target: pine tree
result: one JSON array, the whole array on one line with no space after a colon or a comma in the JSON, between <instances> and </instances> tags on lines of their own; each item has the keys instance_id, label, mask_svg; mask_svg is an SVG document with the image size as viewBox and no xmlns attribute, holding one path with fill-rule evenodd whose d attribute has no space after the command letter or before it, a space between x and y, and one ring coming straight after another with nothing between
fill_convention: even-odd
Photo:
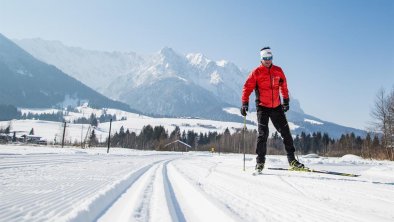
<instances>
[{"instance_id":1,"label":"pine tree","mask_svg":"<svg viewBox=\"0 0 394 222\"><path fill-rule=\"evenodd\" d=\"M192 146L193 146L197 135L193 132L195 131L190 131L190 129L187 133L187 141L186 143Z\"/></svg>"},{"instance_id":2,"label":"pine tree","mask_svg":"<svg viewBox=\"0 0 394 222\"><path fill-rule=\"evenodd\" d=\"M9 134L11 130L11 126L9 126L11 125L7 126L4 132L5 134Z\"/></svg>"},{"instance_id":3,"label":"pine tree","mask_svg":"<svg viewBox=\"0 0 394 222\"><path fill-rule=\"evenodd\" d=\"M94 146L96 146L98 143L97 136L96 138L95 130L93 129L89 138L89 147Z\"/></svg>"},{"instance_id":4,"label":"pine tree","mask_svg":"<svg viewBox=\"0 0 394 222\"><path fill-rule=\"evenodd\" d=\"M328 134L326 133L323 134L322 142L324 149L324 151L323 151L325 155L328 151L328 146L330 142L330 138Z\"/></svg>"},{"instance_id":5,"label":"pine tree","mask_svg":"<svg viewBox=\"0 0 394 222\"><path fill-rule=\"evenodd\" d=\"M301 140L299 135L297 134L294 140L294 145L296 150L299 151L301 148Z\"/></svg>"},{"instance_id":6,"label":"pine tree","mask_svg":"<svg viewBox=\"0 0 394 222\"><path fill-rule=\"evenodd\" d=\"M98 121L95 115L92 113L90 117L90 124L93 126L97 127L98 125Z\"/></svg>"},{"instance_id":7,"label":"pine tree","mask_svg":"<svg viewBox=\"0 0 394 222\"><path fill-rule=\"evenodd\" d=\"M157 141L159 141L163 139L167 139L168 136L166 131L164 127L162 126L155 126L153 130L153 139Z\"/></svg>"},{"instance_id":8,"label":"pine tree","mask_svg":"<svg viewBox=\"0 0 394 222\"><path fill-rule=\"evenodd\" d=\"M142 147L143 149L148 148L150 149L154 147L152 147L153 141L152 142L153 134L153 129L151 125L146 125L148 126L144 126L139 136L139 138L142 144Z\"/></svg>"},{"instance_id":9,"label":"pine tree","mask_svg":"<svg viewBox=\"0 0 394 222\"><path fill-rule=\"evenodd\" d=\"M34 128L32 128L29 133L29 135L34 135Z\"/></svg>"},{"instance_id":10,"label":"pine tree","mask_svg":"<svg viewBox=\"0 0 394 222\"><path fill-rule=\"evenodd\" d=\"M187 141L186 134L185 130L184 129L182 133L181 140L183 142L187 142L186 139Z\"/></svg>"},{"instance_id":11,"label":"pine tree","mask_svg":"<svg viewBox=\"0 0 394 222\"><path fill-rule=\"evenodd\" d=\"M180 134L181 136L180 129L177 125L174 130L171 132L170 137L171 140L175 140L180 139Z\"/></svg>"},{"instance_id":12,"label":"pine tree","mask_svg":"<svg viewBox=\"0 0 394 222\"><path fill-rule=\"evenodd\" d=\"M306 133L302 131L301 134L300 139L300 143L301 153L307 153L307 144L306 146L307 142L306 140L307 138Z\"/></svg>"}]
</instances>

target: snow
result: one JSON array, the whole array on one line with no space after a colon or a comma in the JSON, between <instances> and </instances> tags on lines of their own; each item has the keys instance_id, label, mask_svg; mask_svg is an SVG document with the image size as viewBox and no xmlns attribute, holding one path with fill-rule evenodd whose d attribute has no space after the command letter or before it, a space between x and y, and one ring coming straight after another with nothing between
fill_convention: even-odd
<instances>
[{"instance_id":1,"label":"snow","mask_svg":"<svg viewBox=\"0 0 394 222\"><path fill-rule=\"evenodd\" d=\"M84 149L30 146L0 145L0 221L164 221L348 221L394 221L394 163L389 161L366 160L355 157L335 158L299 158L312 169L337 171L360 174L358 178L304 172L264 170L261 176L252 176L255 155L247 155L246 171L242 171L243 161L243 154L222 154L202 152L190 152L186 153L147 151L113 148L108 155L105 148ZM266 167L287 167L286 156L267 156ZM354 162L348 163L349 158Z\"/></svg>"},{"instance_id":2,"label":"snow","mask_svg":"<svg viewBox=\"0 0 394 222\"><path fill-rule=\"evenodd\" d=\"M184 78L178 76L175 78L177 78L182 81L187 82L188 82L188 80Z\"/></svg>"},{"instance_id":3,"label":"snow","mask_svg":"<svg viewBox=\"0 0 394 222\"><path fill-rule=\"evenodd\" d=\"M210 84L217 85L223 82L223 81L220 76L220 74L216 71L215 71L212 73L211 74Z\"/></svg>"},{"instance_id":4,"label":"snow","mask_svg":"<svg viewBox=\"0 0 394 222\"><path fill-rule=\"evenodd\" d=\"M210 60L203 55L204 54L198 53L190 53L186 55L187 60L193 65L204 67L210 62L212 61Z\"/></svg>"},{"instance_id":5,"label":"snow","mask_svg":"<svg viewBox=\"0 0 394 222\"><path fill-rule=\"evenodd\" d=\"M316 154L311 153L313 154L308 154L303 157L304 158L321 158Z\"/></svg>"},{"instance_id":6,"label":"snow","mask_svg":"<svg viewBox=\"0 0 394 222\"><path fill-rule=\"evenodd\" d=\"M229 62L225 60L219 60L221 61L216 61L216 64L221 67L225 67Z\"/></svg>"},{"instance_id":7,"label":"snow","mask_svg":"<svg viewBox=\"0 0 394 222\"><path fill-rule=\"evenodd\" d=\"M362 160L362 157L357 156L352 154L348 154L343 156L340 158L344 161L349 161L353 162Z\"/></svg>"},{"instance_id":8,"label":"snow","mask_svg":"<svg viewBox=\"0 0 394 222\"><path fill-rule=\"evenodd\" d=\"M316 125L321 125L324 124L318 121L305 118L304 117L304 122L306 122Z\"/></svg>"}]
</instances>

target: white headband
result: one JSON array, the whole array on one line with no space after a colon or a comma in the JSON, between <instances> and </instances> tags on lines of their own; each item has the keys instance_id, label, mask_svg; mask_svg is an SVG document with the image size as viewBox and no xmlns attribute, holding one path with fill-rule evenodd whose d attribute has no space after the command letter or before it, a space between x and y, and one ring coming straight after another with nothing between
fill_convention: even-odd
<instances>
[{"instance_id":1,"label":"white headband","mask_svg":"<svg viewBox=\"0 0 394 222\"><path fill-rule=\"evenodd\" d=\"M272 54L272 53L271 49L265 49L261 51L260 52L260 59L263 60L263 58L270 57L274 56Z\"/></svg>"}]
</instances>

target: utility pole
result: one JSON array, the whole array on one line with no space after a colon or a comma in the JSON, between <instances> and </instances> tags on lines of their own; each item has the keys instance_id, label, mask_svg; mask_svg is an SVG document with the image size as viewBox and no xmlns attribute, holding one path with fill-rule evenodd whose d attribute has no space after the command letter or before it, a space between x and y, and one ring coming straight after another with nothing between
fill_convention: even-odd
<instances>
[{"instance_id":1,"label":"utility pole","mask_svg":"<svg viewBox=\"0 0 394 222\"><path fill-rule=\"evenodd\" d=\"M111 117L110 122L109 133L108 140L108 144L107 153L109 153L110 145L111 133L112 119Z\"/></svg>"},{"instance_id":2,"label":"utility pole","mask_svg":"<svg viewBox=\"0 0 394 222\"><path fill-rule=\"evenodd\" d=\"M218 141L217 142L217 137L216 135L216 139L218 147L218 154L220 155L221 148L220 144L220 140Z\"/></svg>"},{"instance_id":3,"label":"utility pole","mask_svg":"<svg viewBox=\"0 0 394 222\"><path fill-rule=\"evenodd\" d=\"M84 111L82 110L83 116L82 114L81 125L82 125L81 128L81 148L85 148L83 144L83 131L84 125L83 121L84 117ZM81 108L82 109L82 105Z\"/></svg>"},{"instance_id":4,"label":"utility pole","mask_svg":"<svg viewBox=\"0 0 394 222\"><path fill-rule=\"evenodd\" d=\"M66 122L64 122L64 126L62 140L62 149L64 146L65 132L66 130Z\"/></svg>"}]
</instances>

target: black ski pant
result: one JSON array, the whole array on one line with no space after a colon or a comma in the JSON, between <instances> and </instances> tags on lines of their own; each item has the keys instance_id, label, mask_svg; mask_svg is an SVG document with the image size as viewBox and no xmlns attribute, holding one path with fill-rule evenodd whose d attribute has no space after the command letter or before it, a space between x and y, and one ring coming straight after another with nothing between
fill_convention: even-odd
<instances>
[{"instance_id":1,"label":"black ski pant","mask_svg":"<svg viewBox=\"0 0 394 222\"><path fill-rule=\"evenodd\" d=\"M259 106L257 108L258 132L256 152L258 156L256 159L257 163L264 163L267 150L267 140L269 135L269 131L268 124L270 118L272 123L283 139L288 158L293 158L295 150L293 143L293 139L290 130L286 117L281 105L277 106L279 107L274 108L270 108Z\"/></svg>"}]
</instances>

